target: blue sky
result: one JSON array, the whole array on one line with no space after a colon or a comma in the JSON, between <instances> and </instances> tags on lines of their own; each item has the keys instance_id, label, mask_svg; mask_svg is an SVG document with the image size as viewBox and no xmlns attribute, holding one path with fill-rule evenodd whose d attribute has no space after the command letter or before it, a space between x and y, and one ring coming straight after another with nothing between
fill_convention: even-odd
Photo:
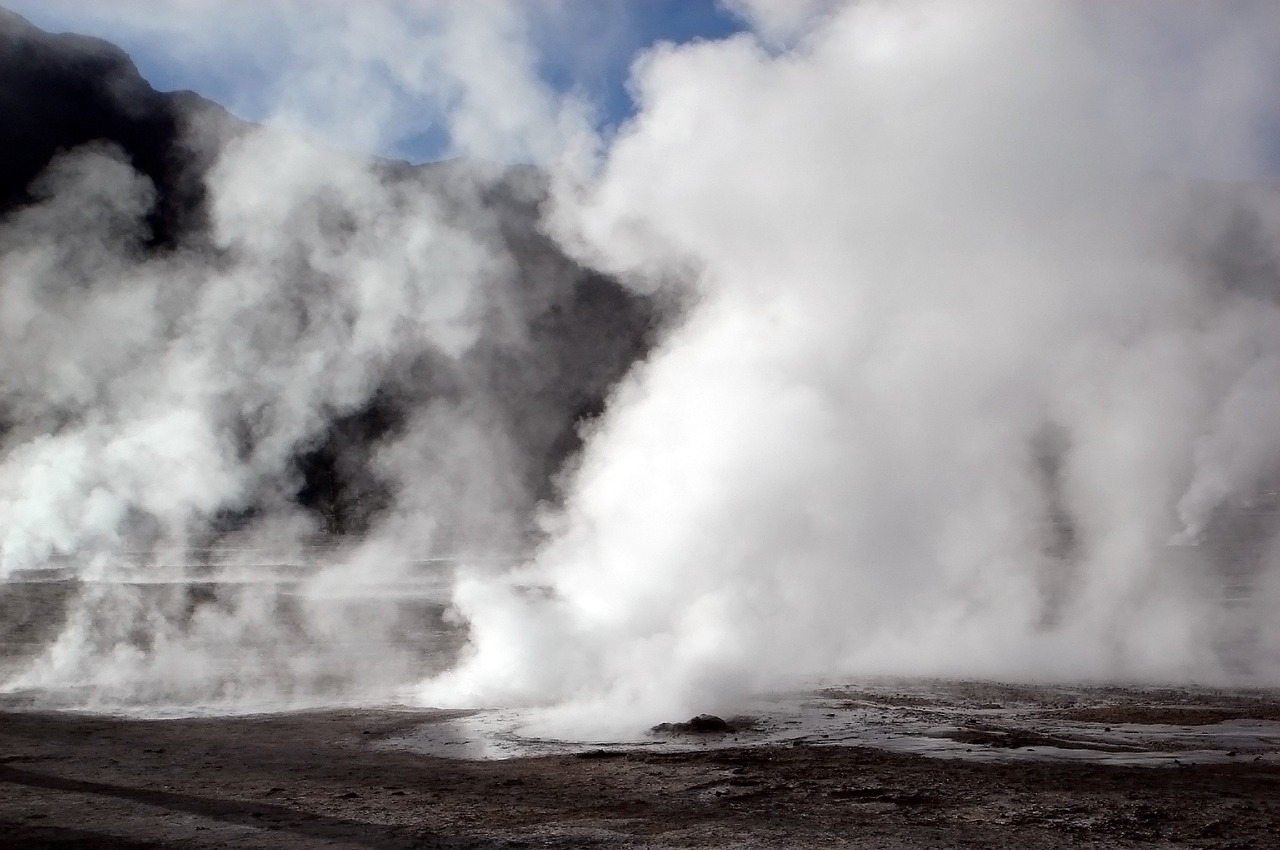
<instances>
[{"instance_id":1,"label":"blue sky","mask_svg":"<svg viewBox=\"0 0 1280 850\"><path fill-rule=\"evenodd\" d=\"M568 0L540 27L536 15L532 39L538 52L541 76L557 90L582 92L596 107L601 130L617 126L631 114L633 106L626 85L630 64L641 50L660 41L686 42L698 38L719 38L741 30L744 24L715 0ZM270 109L260 93L273 90L273 68L261 56L238 52L233 43L221 55L192 55L164 33L176 23L155 18L148 22L146 3L133 4L133 15L119 13L128 3L92 3L85 0L0 0L41 28L52 31L72 31L101 37L126 49L149 82L159 90L190 89L220 103L247 120L263 120ZM439 116L423 115L421 130L401 137L382 153L418 160L433 159L448 143ZM228 4L223 19L240 17L246 8Z\"/></svg>"},{"instance_id":2,"label":"blue sky","mask_svg":"<svg viewBox=\"0 0 1280 850\"><path fill-rule=\"evenodd\" d=\"M293 81L284 76L292 58L289 36L305 32L308 19L322 17L324 10L359 8L331 0L0 0L44 29L87 33L115 42L131 54L144 76L159 90L192 89L251 121L279 115L281 93L292 91ZM536 54L539 75L557 91L581 93L595 107L597 128L606 136L634 110L626 85L632 62L644 49L660 41L686 42L701 38L720 38L745 29L745 23L725 8L724 0L513 0L528 17L527 37ZM372 142L342 136L342 125L351 123L351 102L310 116L318 120L301 126L332 143L417 161L431 160L450 153L449 125L439 102L389 88L394 126ZM1280 170L1280 118L1273 109L1257 116L1266 148L1265 178L1273 179ZM1151 60L1154 89L1168 88L1196 63L1169 55ZM460 8L447 0L357 0L371 8L429 9ZM1207 15L1203 20L1191 16L1193 34L1231 20L1231 15ZM1167 52L1178 46L1167 39L1155 39ZM484 0L455 0L459 3L483 4ZM323 89L314 103L329 98ZM1230 175L1253 180L1258 174ZM1124 41L1123 27L1112 35ZM1161 95L1177 101L1177 91ZM279 14L281 8L305 10Z\"/></svg>"}]
</instances>

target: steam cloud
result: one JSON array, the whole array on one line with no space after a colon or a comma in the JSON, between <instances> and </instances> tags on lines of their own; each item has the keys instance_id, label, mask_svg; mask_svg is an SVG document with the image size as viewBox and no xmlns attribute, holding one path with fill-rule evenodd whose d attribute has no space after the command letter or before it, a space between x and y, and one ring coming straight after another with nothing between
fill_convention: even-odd
<instances>
[{"instance_id":1,"label":"steam cloud","mask_svg":"<svg viewBox=\"0 0 1280 850\"><path fill-rule=\"evenodd\" d=\"M1262 165L1258 119L1267 114L1276 68L1258 34L1276 32L1274 9L1236 6L1231 17L1185 3L1160 23L1141 4L914 3L853 3L800 22L773 4L747 4L767 35L653 50L635 68L640 114L610 149L599 179L563 203L560 222L591 261L643 286L695 269L695 309L615 396L535 560L506 585L485 575L462 581L456 598L473 631L468 662L423 689L427 702L576 702L588 708L627 706L646 719L731 706L742 693L839 675L892 674L1173 679L1277 675L1275 509L1277 324L1276 195L1212 184L1204 177L1258 173Z\"/></svg>"},{"instance_id":2,"label":"steam cloud","mask_svg":"<svg viewBox=\"0 0 1280 850\"><path fill-rule=\"evenodd\" d=\"M536 169L475 159L419 168L342 152L282 131L244 126L206 103L177 99L179 138L167 156L188 164L158 185L120 147L96 142L58 154L0 226L4 350L0 575L21 583L52 573L79 582L46 649L9 679L9 689L72 689L71 698L103 707L210 704L233 708L345 699L384 699L423 675L449 637L414 593L443 592L442 558L508 559L528 546L536 504L554 497L553 476L577 444L577 421L597 413L609 388L646 344L657 312L615 283L574 263L535 229L548 178ZM104 44L57 41L6 18L7 49L43 56L44 78L74 95L97 84L104 92L81 109L164 117L171 104L146 89L127 62ZM460 149L485 154L468 95L455 111ZM308 38L329 46L353 23L334 6ZM484 45L491 20L458 15L446 28ZM47 626L37 612L20 610L7 638ZM91 83L64 80L74 62L91 63ZM192 180L200 185L185 202L171 200ZM363 47L366 61L387 43Z\"/></svg>"},{"instance_id":3,"label":"steam cloud","mask_svg":"<svg viewBox=\"0 0 1280 850\"><path fill-rule=\"evenodd\" d=\"M733 3L753 29L733 38L651 48L633 68L638 114L612 139L591 136L584 107L540 84L521 17L505 4L433 28L456 60L407 64L412 38L377 53L354 37L397 7L339 16L346 50L314 80L391 68L403 88L449 79L455 148L486 158L536 157L545 171L458 165L391 180L394 169L264 130L219 140L207 177L209 245L143 252L154 189L109 148L74 151L54 163L37 184L38 199L3 222L3 562L7 575L63 558L84 578L138 573L179 561L239 570L233 551L272 548L326 565L295 599L240 593L208 603L87 588L59 640L17 684L87 684L92 701L384 695L410 685L426 704L554 706L547 722L581 728L585 716L625 725L732 707L747 692L859 674L1273 681L1280 677L1280 494L1280 193L1250 180L1274 165L1280 12L1268 3L884 2L779 4ZM335 551L317 552L316 516L297 505L298 454L390 395L396 421L344 461L346 479L387 482L385 503ZM450 670L428 675L423 654L439 647L411 619L380 621L335 590L369 578L410 576L412 563L438 551L467 553L448 594L468 642ZM569 279L610 287L546 245L533 265L501 211L542 207L542 227L579 263L627 284L605 308L578 314L587 337L536 334ZM510 45L514 60L494 70L457 45ZM682 305L656 341L647 331L660 305ZM586 438L580 455L563 448L566 421ZM388 119L376 109L358 140L373 141ZM569 388L609 398L600 417ZM532 362L541 378L497 365Z\"/></svg>"}]
</instances>

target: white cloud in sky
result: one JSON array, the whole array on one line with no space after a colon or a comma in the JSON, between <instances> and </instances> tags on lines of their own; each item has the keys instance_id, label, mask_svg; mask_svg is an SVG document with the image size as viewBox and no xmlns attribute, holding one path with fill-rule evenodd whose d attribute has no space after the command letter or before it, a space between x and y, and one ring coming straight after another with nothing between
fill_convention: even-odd
<instances>
[{"instance_id":1,"label":"white cloud in sky","mask_svg":"<svg viewBox=\"0 0 1280 850\"><path fill-rule=\"evenodd\" d=\"M794 42L819 25L825 17L831 14L849 0L723 0L724 6L747 21L753 29L765 42L775 46L786 45Z\"/></svg>"}]
</instances>

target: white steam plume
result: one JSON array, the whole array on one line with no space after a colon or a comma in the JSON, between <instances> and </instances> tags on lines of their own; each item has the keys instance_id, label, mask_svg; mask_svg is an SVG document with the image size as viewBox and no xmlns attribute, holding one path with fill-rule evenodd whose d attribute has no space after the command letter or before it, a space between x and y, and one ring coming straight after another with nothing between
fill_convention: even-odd
<instances>
[{"instance_id":1,"label":"white steam plume","mask_svg":"<svg viewBox=\"0 0 1280 850\"><path fill-rule=\"evenodd\" d=\"M386 697L439 664L427 657L457 638L441 634L427 598L398 604L366 598L368 584L422 576L413 563L442 554L509 555L526 542L529 516L556 432L578 415L572 390L599 394L617 351L573 352L549 315L590 298L590 279L530 228L545 178L503 164L536 157L562 163L591 154L591 134L572 101L556 96L536 78L515 5L419 7L257 4L253 12L288 30L296 50L276 114L282 124L300 120L332 141L380 148L397 141L405 128L377 87L389 84L415 91L453 128L451 149L474 160L417 171L309 142L287 131L243 127L206 108L189 115L184 143L203 164L208 228L171 250L148 247L156 189L115 146L94 144L59 155L34 185L33 201L0 221L0 332L6 358L0 373L0 578L24 581L56 567L76 583L47 648L6 681L6 689L75 688L74 700L103 707L158 704L235 706ZM335 473L378 503L361 534L334 538L296 499L304 474L298 458L325 446L336 441ZM141 27L167 23L178 44L207 36L212 4L121 4L111 12ZM339 424L370 410L388 420L374 436L348 435Z\"/></svg>"},{"instance_id":2,"label":"white steam plume","mask_svg":"<svg viewBox=\"0 0 1280 850\"><path fill-rule=\"evenodd\" d=\"M450 3L392 0L353 3L342 0L119 0L110 4L88 4L75 0L42 0L41 4L13 3L20 13L29 5L52 20L75 22L123 41L145 43L170 64L227 88L225 107L239 115L296 131L351 150L406 153L419 136L438 141L441 157L468 157L492 163L565 161L592 155L595 145L587 105L574 96L556 93L538 75L538 55L531 38L540 21L559 30L572 27L572 17L559 0L531 4L509 0Z\"/></svg>"},{"instance_id":3,"label":"white steam plume","mask_svg":"<svg viewBox=\"0 0 1280 850\"><path fill-rule=\"evenodd\" d=\"M610 148L600 178L561 197L557 227L583 257L646 288L694 271L693 312L614 396L536 558L509 578L463 577L454 602L471 627L471 645L460 667L423 685L422 699L435 703L567 705L624 725L732 707L742 693L818 678L867 673L1167 679L1280 676L1280 636L1271 623L1280 590L1274 520L1232 537L1229 517L1275 505L1280 439L1273 417L1280 388L1280 288L1275 195L1214 186L1208 179L1266 171L1264 124L1273 120L1280 13L1272 4L936 2L853 2L800 21L771 4L742 3L764 33L652 50L635 66L639 114Z\"/></svg>"},{"instance_id":4,"label":"white steam plume","mask_svg":"<svg viewBox=\"0 0 1280 850\"><path fill-rule=\"evenodd\" d=\"M1271 191L1222 184L1265 171L1280 15L1269 3L894 2L731 3L756 29L733 38L652 49L635 64L637 113L599 160L583 106L539 82L522 5L303 4L251 4L270 25L242 27L248 48L283 28L297 37L287 84L269 93L270 112L348 146L396 147L418 124L397 113L386 87L410 92L442 118L453 152L496 161L540 160L555 172L554 233L579 258L688 313L616 390L565 484L564 508L545 508L536 556L509 573L478 556L451 594L471 641L458 666L420 686L427 703L542 705L627 726L720 708L753 690L859 673L1272 680L1280 673L1276 498L1280 445L1272 424L1280 376L1279 205ZM57 643L11 685L84 685L93 704L382 697L426 675L434 625L411 606L392 618L348 595L367 576L407 576L411 561L446 545L486 556L519 553L534 492L522 442L576 403L548 378L513 390L496 377L499 362L550 373L534 327L563 268L530 274L508 248L490 169L451 168L405 182L381 167L266 131L223 140L209 180L212 244L164 255L141 251L151 188L109 149L74 152L50 169L40 202L3 222L3 567L10 574L54 560L86 576L119 577L204 558L221 578L263 566L238 550L319 558L326 570L296 593L128 591L86 584ZM404 420L355 470L392 483L393 499L356 546L316 557L316 517L294 506L296 455L388 387L407 398ZM140 27L167 20L179 44L221 43L212 4L114 5ZM583 363L610 341L606 314ZM258 511L222 535L220 517Z\"/></svg>"}]
</instances>

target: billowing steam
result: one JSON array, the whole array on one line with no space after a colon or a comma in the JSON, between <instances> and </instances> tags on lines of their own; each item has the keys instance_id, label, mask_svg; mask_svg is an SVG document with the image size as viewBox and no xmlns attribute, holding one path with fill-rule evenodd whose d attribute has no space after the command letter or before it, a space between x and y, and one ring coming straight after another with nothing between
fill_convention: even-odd
<instances>
[{"instance_id":1,"label":"billowing steam","mask_svg":"<svg viewBox=\"0 0 1280 850\"><path fill-rule=\"evenodd\" d=\"M111 147L80 148L56 159L0 231L3 438L0 567L10 578L57 564L85 581L56 640L10 686L82 685L99 704L378 698L413 688L425 703L556 706L625 724L726 708L746 692L866 673L1120 679L1280 679L1280 429L1280 194L1257 181L1276 155L1279 10L1268 4L929 1L733 3L754 29L730 39L655 47L636 60L637 115L613 139L592 139L580 107L541 86L513 6L448 23L431 61L412 63L404 40L379 41L386 64L356 34L397 31L378 14L345 12L336 66L305 67L308 93L343 69L413 88L446 79L456 149L487 157L537 157L543 170L464 163L414 170L332 151L283 134L191 120L186 144L206 160L201 234L157 248L147 222L157 189ZM448 629L410 604L390 618L353 586L447 578ZM136 590L180 563L217 579L202 597L187 585ZM268 593L231 580L279 573L281 563L313 568ZM515 60L491 66L457 45L512 45ZM431 670L447 641L467 639L450 670ZM459 563L456 576L422 566L442 554Z\"/></svg>"},{"instance_id":2,"label":"billowing steam","mask_svg":"<svg viewBox=\"0 0 1280 850\"><path fill-rule=\"evenodd\" d=\"M420 168L337 151L284 132L249 127L192 98L165 100L146 89L126 61L101 44L58 41L6 18L6 61L27 62L44 92L15 72L8 82L18 103L63 94L72 108L159 134L174 119L179 126L166 159L180 165L147 174L133 138L71 146L55 156L0 225L3 456L0 462L0 576L23 584L10 598L5 642L49 642L10 682L10 688L71 688L93 704L265 704L386 697L438 666L431 657L456 640L438 619L452 560L504 564L530 544L536 505L555 498L555 475L579 445L578 424L601 411L609 388L648 344L658 313L644 300L568 259L535 225L549 180L533 167L462 161ZM22 609L31 580L71 581L63 623L43 608ZM42 145L75 120L49 121L19 114L16 147ZM479 144L474 127L459 137L464 148ZM454 118L469 127L470 100Z\"/></svg>"},{"instance_id":3,"label":"billowing steam","mask_svg":"<svg viewBox=\"0 0 1280 850\"><path fill-rule=\"evenodd\" d=\"M585 257L643 288L693 269L697 306L617 393L534 560L512 578L465 577L455 598L472 629L466 663L423 688L427 702L597 702L652 718L725 707L740 693L844 674L889 673L1031 677L1209 678L1280 674L1277 484L1280 339L1280 194L1225 186L1212 180L1262 170L1260 116L1271 115L1277 67L1264 42L1280 22L1274 8L1131 4L870 2L823 10L799 25L775 4L750 4L770 35L655 49L635 69L641 113L612 146L599 179L561 202L559 223ZM780 52L769 47L788 33L798 41Z\"/></svg>"}]
</instances>

